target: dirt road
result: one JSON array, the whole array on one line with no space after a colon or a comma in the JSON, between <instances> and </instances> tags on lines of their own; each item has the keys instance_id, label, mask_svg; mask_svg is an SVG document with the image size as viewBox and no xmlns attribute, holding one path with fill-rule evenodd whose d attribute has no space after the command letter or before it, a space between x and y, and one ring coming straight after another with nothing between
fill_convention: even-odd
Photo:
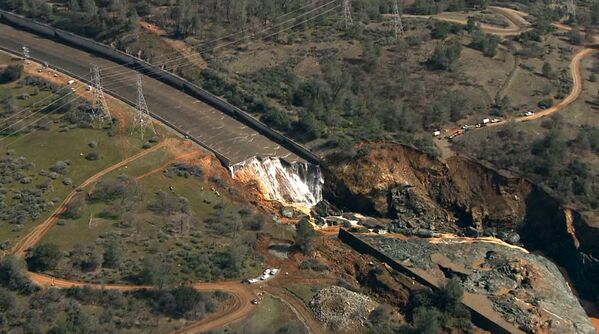
<instances>
[{"instance_id":1,"label":"dirt road","mask_svg":"<svg viewBox=\"0 0 599 334\"><path fill-rule=\"evenodd\" d=\"M505 37L518 35L530 29L530 23L525 18L528 14L511 9L500 7L489 6L490 9L503 16L507 19L508 26L504 27L483 23L479 24L482 30L487 33ZM434 19L464 25L466 25L468 21L467 15L460 15L460 13L449 12L446 12L434 15L402 15L402 17L407 18ZM389 17L393 15L385 15Z\"/></svg>"},{"instance_id":2,"label":"dirt road","mask_svg":"<svg viewBox=\"0 0 599 334\"><path fill-rule=\"evenodd\" d=\"M45 221L31 230L29 233L19 240L11 250L12 253L22 257L29 248L33 246L43 238L59 219L61 214L66 210L67 206L75 197L80 192L77 190L84 188L100 179L102 177L109 173L126 165L148 154L158 150L167 145L168 140L142 151L132 156L97 173L86 180L75 189L69 193L63 201Z\"/></svg>"},{"instance_id":3,"label":"dirt road","mask_svg":"<svg viewBox=\"0 0 599 334\"><path fill-rule=\"evenodd\" d=\"M593 48L584 48L577 53L572 60L569 67L572 76L573 84L572 88L568 96L558 103L550 108L546 109L540 109L530 116L523 116L490 124L487 126L491 127L503 125L511 121L524 122L534 120L548 116L561 110L573 103L582 95L584 86L583 84L584 80L582 76L581 64L583 59L597 50Z\"/></svg>"},{"instance_id":4,"label":"dirt road","mask_svg":"<svg viewBox=\"0 0 599 334\"><path fill-rule=\"evenodd\" d=\"M250 303L255 291L252 286L242 284L236 281L225 281L227 282L205 283L197 283L192 285L195 290L208 292L215 291L222 291L230 295L231 299L223 304L224 306L214 313L199 321L193 323L172 333L199 333L222 327L226 325L242 319L250 315L257 308ZM33 282L45 288L53 287L58 288L83 287L86 286L95 289L117 290L122 292L144 289L149 289L153 286L145 285L103 284L91 284L57 278L43 274L28 272L27 275Z\"/></svg>"}]
</instances>

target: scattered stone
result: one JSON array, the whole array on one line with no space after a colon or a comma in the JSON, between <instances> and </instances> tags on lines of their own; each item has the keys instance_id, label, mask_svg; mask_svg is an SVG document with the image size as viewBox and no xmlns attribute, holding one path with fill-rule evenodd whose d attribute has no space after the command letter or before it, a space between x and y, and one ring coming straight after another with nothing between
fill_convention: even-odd
<instances>
[{"instance_id":1,"label":"scattered stone","mask_svg":"<svg viewBox=\"0 0 599 334\"><path fill-rule=\"evenodd\" d=\"M595 333L595 328L556 265L542 256L529 253L523 249L483 240L475 241L470 238L444 236L434 240L413 238L407 240L360 234L359 238L365 241L399 263L410 262L414 268L425 270L429 273L459 277L465 291L488 298L497 314L509 322L529 333ZM445 262L441 264L434 260L434 254L446 255Z\"/></svg>"},{"instance_id":2,"label":"scattered stone","mask_svg":"<svg viewBox=\"0 0 599 334\"><path fill-rule=\"evenodd\" d=\"M312 209L314 216L321 217L334 216L338 216L342 214L342 212L336 209L332 204L325 200L321 200L323 201L318 202Z\"/></svg>"},{"instance_id":3,"label":"scattered stone","mask_svg":"<svg viewBox=\"0 0 599 334\"><path fill-rule=\"evenodd\" d=\"M295 216L295 212L293 208L286 208L286 207L281 209L281 214L282 216L290 219L294 217Z\"/></svg>"},{"instance_id":4,"label":"scattered stone","mask_svg":"<svg viewBox=\"0 0 599 334\"><path fill-rule=\"evenodd\" d=\"M432 238L436 235L435 234L433 231L424 229L419 229L416 234L418 237L425 238Z\"/></svg>"},{"instance_id":5,"label":"scattered stone","mask_svg":"<svg viewBox=\"0 0 599 334\"><path fill-rule=\"evenodd\" d=\"M349 327L356 328L361 323L366 320L369 314L377 307L377 303L366 296L349 290L339 286L332 286L320 290L309 303L311 308L314 312L317 319L325 323L331 330L339 331Z\"/></svg>"},{"instance_id":6,"label":"scattered stone","mask_svg":"<svg viewBox=\"0 0 599 334\"><path fill-rule=\"evenodd\" d=\"M330 216L325 218L326 224L326 225L331 226L336 226L351 227L357 224L357 221L352 221L347 219L340 216Z\"/></svg>"},{"instance_id":7,"label":"scattered stone","mask_svg":"<svg viewBox=\"0 0 599 334\"><path fill-rule=\"evenodd\" d=\"M471 226L469 226L464 229L464 235L468 237L479 237L480 235L480 231L475 228Z\"/></svg>"}]
</instances>

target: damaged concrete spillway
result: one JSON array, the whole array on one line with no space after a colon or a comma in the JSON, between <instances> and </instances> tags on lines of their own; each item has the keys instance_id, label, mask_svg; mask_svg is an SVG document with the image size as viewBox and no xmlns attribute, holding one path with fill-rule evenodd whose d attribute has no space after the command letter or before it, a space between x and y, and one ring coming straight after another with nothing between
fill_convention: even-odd
<instances>
[{"instance_id":1,"label":"damaged concrete spillway","mask_svg":"<svg viewBox=\"0 0 599 334\"><path fill-rule=\"evenodd\" d=\"M269 158L259 158L255 157L241 163L231 166L231 171L234 178L245 181L255 181L258 183L261 193L269 200L279 201L287 204L300 205L311 207L315 205L322 200L322 188L324 181L320 166L311 164L304 162L288 162L284 159L268 157Z\"/></svg>"}]
</instances>

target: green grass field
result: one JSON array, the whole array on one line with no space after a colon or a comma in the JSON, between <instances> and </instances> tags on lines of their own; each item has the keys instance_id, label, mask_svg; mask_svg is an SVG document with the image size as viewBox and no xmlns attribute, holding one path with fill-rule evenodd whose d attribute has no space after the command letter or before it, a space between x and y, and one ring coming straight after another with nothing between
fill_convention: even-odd
<instances>
[{"instance_id":1,"label":"green grass field","mask_svg":"<svg viewBox=\"0 0 599 334\"><path fill-rule=\"evenodd\" d=\"M73 187L92 175L124 158L116 147L120 139L116 137L109 137L105 130L72 128L64 132L59 131L59 116L51 114L45 118L54 122L48 130L33 129L7 137L0 137L0 155L8 159L8 151L13 158L23 157L34 165L25 174L32 179L27 185L17 182L2 185L10 194L30 188L35 188L49 179L39 174L43 170L49 171L50 167L58 161L67 161L70 163L67 175L60 175L50 182L48 190L44 194L44 198L55 203L37 219L28 221L24 224L9 224L7 221L0 223L0 242L15 240L22 236L38 223L44 220ZM0 101L10 95L15 96L33 92L33 87L29 86L18 87L16 83L0 85ZM43 98L50 96L49 92L40 91L37 95L25 100L15 99L18 103L17 112L21 112ZM19 129L45 114L37 114L24 119L21 123L18 117L13 117L9 122L20 122L15 126ZM92 151L97 152L101 158L95 161L87 161L83 155ZM5 201L7 205L15 205L15 200L6 196ZM99 144L94 150L87 145L93 141ZM66 177L72 180L72 185L62 184Z\"/></svg>"},{"instance_id":2,"label":"green grass field","mask_svg":"<svg viewBox=\"0 0 599 334\"><path fill-rule=\"evenodd\" d=\"M226 332L239 334L252 333L274 333L278 331L293 333L306 333L305 327L297 318L291 309L279 300L267 294L266 294L259 304L255 313L248 318L227 328L221 329L221 332Z\"/></svg>"}]
</instances>

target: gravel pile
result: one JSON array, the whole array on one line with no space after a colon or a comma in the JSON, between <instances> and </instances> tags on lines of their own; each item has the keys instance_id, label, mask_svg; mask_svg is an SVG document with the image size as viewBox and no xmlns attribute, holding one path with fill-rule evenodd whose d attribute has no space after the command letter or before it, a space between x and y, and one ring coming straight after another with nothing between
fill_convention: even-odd
<instances>
[{"instance_id":1,"label":"gravel pile","mask_svg":"<svg viewBox=\"0 0 599 334\"><path fill-rule=\"evenodd\" d=\"M330 328L334 330L341 330L356 322L363 323L371 312L376 308L378 304L366 296L338 286L333 286L323 289L311 300L310 305L315 314L316 318L325 323Z\"/></svg>"}]
</instances>

